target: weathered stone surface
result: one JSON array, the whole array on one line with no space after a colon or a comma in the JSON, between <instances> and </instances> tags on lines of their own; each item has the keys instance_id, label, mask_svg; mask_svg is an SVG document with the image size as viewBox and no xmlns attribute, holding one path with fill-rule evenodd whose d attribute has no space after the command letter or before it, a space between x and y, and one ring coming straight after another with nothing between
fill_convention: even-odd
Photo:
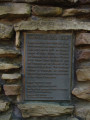
<instances>
[{"instance_id":1,"label":"weathered stone surface","mask_svg":"<svg viewBox=\"0 0 90 120\"><path fill-rule=\"evenodd\" d=\"M16 81L21 79L21 74L15 73L13 74L3 74L1 77L1 79L5 80L6 81L8 82L6 83L15 83Z\"/></svg>"},{"instance_id":2,"label":"weathered stone surface","mask_svg":"<svg viewBox=\"0 0 90 120\"><path fill-rule=\"evenodd\" d=\"M28 118L32 116L34 117L45 116L59 116L63 114L69 114L73 112L74 107L72 106L60 106L59 104L55 104L41 103L37 102L39 103L34 102L36 103L30 103L32 102L24 104L19 104L18 106L22 112L22 114L24 118Z\"/></svg>"},{"instance_id":3,"label":"weathered stone surface","mask_svg":"<svg viewBox=\"0 0 90 120\"><path fill-rule=\"evenodd\" d=\"M73 89L72 94L79 98L84 99L90 101L90 83L85 83L87 84L83 83L85 84L81 84L77 86Z\"/></svg>"},{"instance_id":4,"label":"weathered stone surface","mask_svg":"<svg viewBox=\"0 0 90 120\"><path fill-rule=\"evenodd\" d=\"M46 30L44 31L51 30L90 30L90 22L86 22L75 19L71 19L57 18L39 18L35 17L34 19L30 19L29 21L22 21L14 25L14 27L16 31L25 30Z\"/></svg>"},{"instance_id":5,"label":"weathered stone surface","mask_svg":"<svg viewBox=\"0 0 90 120\"><path fill-rule=\"evenodd\" d=\"M0 70L9 70L16 69L20 68L20 66L12 64L0 62Z\"/></svg>"},{"instance_id":6,"label":"weathered stone surface","mask_svg":"<svg viewBox=\"0 0 90 120\"><path fill-rule=\"evenodd\" d=\"M17 48L20 47L20 31L16 31L16 37L15 44Z\"/></svg>"},{"instance_id":7,"label":"weathered stone surface","mask_svg":"<svg viewBox=\"0 0 90 120\"><path fill-rule=\"evenodd\" d=\"M82 15L89 14L90 14L90 9L85 8L87 9L83 8L85 9L79 9L72 8L64 10L62 17L63 16L69 16L80 15L84 14Z\"/></svg>"},{"instance_id":8,"label":"weathered stone surface","mask_svg":"<svg viewBox=\"0 0 90 120\"><path fill-rule=\"evenodd\" d=\"M19 4L15 3L11 4L10 2L10 4L6 4L0 5L0 18L8 17L12 17L10 18L15 17L28 16L30 15L31 11L30 5L25 3L17 3Z\"/></svg>"},{"instance_id":9,"label":"weathered stone surface","mask_svg":"<svg viewBox=\"0 0 90 120\"><path fill-rule=\"evenodd\" d=\"M20 51L12 49L8 49L0 48L0 57L16 57L20 55Z\"/></svg>"},{"instance_id":10,"label":"weathered stone surface","mask_svg":"<svg viewBox=\"0 0 90 120\"><path fill-rule=\"evenodd\" d=\"M0 23L0 39L10 39L12 36L13 31L13 27L11 26L10 26Z\"/></svg>"},{"instance_id":11,"label":"weathered stone surface","mask_svg":"<svg viewBox=\"0 0 90 120\"><path fill-rule=\"evenodd\" d=\"M90 104L85 103L85 104L80 105L76 105L75 110L75 112L76 116L77 116L85 120L90 120Z\"/></svg>"},{"instance_id":12,"label":"weathered stone surface","mask_svg":"<svg viewBox=\"0 0 90 120\"><path fill-rule=\"evenodd\" d=\"M22 100L22 96L20 95L18 95L16 99L18 103L19 101L19 104Z\"/></svg>"},{"instance_id":13,"label":"weathered stone surface","mask_svg":"<svg viewBox=\"0 0 90 120\"><path fill-rule=\"evenodd\" d=\"M77 80L80 81L90 81L90 69L78 69L76 72L77 76Z\"/></svg>"},{"instance_id":14,"label":"weathered stone surface","mask_svg":"<svg viewBox=\"0 0 90 120\"><path fill-rule=\"evenodd\" d=\"M77 53L77 61L86 60L90 60L90 50L88 49L81 49L83 50L78 50Z\"/></svg>"},{"instance_id":15,"label":"weathered stone surface","mask_svg":"<svg viewBox=\"0 0 90 120\"><path fill-rule=\"evenodd\" d=\"M4 100L0 100L0 112L3 112L8 110L9 108L9 104L11 103L7 102L3 101Z\"/></svg>"},{"instance_id":16,"label":"weathered stone surface","mask_svg":"<svg viewBox=\"0 0 90 120\"><path fill-rule=\"evenodd\" d=\"M76 44L75 42L76 46L81 45L90 45L90 33L81 33L77 35L76 36Z\"/></svg>"},{"instance_id":17,"label":"weathered stone surface","mask_svg":"<svg viewBox=\"0 0 90 120\"><path fill-rule=\"evenodd\" d=\"M32 11L34 15L39 16L58 16L62 14L62 8L58 7L50 7L38 6L36 5L32 7Z\"/></svg>"},{"instance_id":18,"label":"weathered stone surface","mask_svg":"<svg viewBox=\"0 0 90 120\"><path fill-rule=\"evenodd\" d=\"M5 96L6 95L19 95L20 93L20 85L16 85L12 84L13 85L4 85Z\"/></svg>"},{"instance_id":19,"label":"weathered stone surface","mask_svg":"<svg viewBox=\"0 0 90 120\"><path fill-rule=\"evenodd\" d=\"M0 115L0 120L10 120L11 118L11 111L8 112L4 114Z\"/></svg>"},{"instance_id":20,"label":"weathered stone surface","mask_svg":"<svg viewBox=\"0 0 90 120\"><path fill-rule=\"evenodd\" d=\"M2 77L1 78L5 80L16 80L21 79L21 74L15 73L13 74L2 74Z\"/></svg>"}]
</instances>

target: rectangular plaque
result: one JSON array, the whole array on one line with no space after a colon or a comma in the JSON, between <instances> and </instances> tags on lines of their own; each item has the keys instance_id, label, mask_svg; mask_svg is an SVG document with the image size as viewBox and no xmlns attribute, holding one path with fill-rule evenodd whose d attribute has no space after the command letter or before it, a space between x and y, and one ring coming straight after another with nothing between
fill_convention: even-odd
<instances>
[{"instance_id":1,"label":"rectangular plaque","mask_svg":"<svg viewBox=\"0 0 90 120\"><path fill-rule=\"evenodd\" d=\"M70 100L70 93L71 84L72 68L72 34L55 34L33 33L25 33L24 36L24 86L25 94L24 99L27 100Z\"/></svg>"}]
</instances>

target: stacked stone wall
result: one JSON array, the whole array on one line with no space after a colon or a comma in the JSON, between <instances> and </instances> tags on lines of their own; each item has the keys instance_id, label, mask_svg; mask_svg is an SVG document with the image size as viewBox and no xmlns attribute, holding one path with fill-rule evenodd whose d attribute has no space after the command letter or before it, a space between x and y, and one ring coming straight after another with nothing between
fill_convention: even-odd
<instances>
[{"instance_id":1,"label":"stacked stone wall","mask_svg":"<svg viewBox=\"0 0 90 120\"><path fill-rule=\"evenodd\" d=\"M90 120L90 0L0 0L0 120L11 120L16 119L18 120L24 118L22 119L29 120ZM39 101L33 102L35 101L22 102L22 51L21 45L22 43L20 37L23 32L33 32L38 33L36 32L57 33L63 33L61 32L69 33L67 32L73 33L75 39L74 42L74 77L73 82L74 84L72 88L71 96L71 101L66 101L42 102L44 101L38 102Z\"/></svg>"}]
</instances>

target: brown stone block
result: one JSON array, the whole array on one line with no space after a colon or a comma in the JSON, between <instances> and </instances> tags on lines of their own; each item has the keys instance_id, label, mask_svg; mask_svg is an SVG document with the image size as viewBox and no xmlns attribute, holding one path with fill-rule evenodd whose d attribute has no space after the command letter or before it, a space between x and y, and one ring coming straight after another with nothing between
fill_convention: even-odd
<instances>
[{"instance_id":1,"label":"brown stone block","mask_svg":"<svg viewBox=\"0 0 90 120\"><path fill-rule=\"evenodd\" d=\"M16 85L12 84L14 85L4 85L4 87L5 95L9 95L7 96L12 95L19 95L20 93L20 85Z\"/></svg>"},{"instance_id":2,"label":"brown stone block","mask_svg":"<svg viewBox=\"0 0 90 120\"><path fill-rule=\"evenodd\" d=\"M77 61L86 60L90 60L90 50L88 49L84 49L82 50L78 50L77 53Z\"/></svg>"},{"instance_id":3,"label":"brown stone block","mask_svg":"<svg viewBox=\"0 0 90 120\"><path fill-rule=\"evenodd\" d=\"M66 16L76 16L81 15L90 14L90 9L86 9L88 8L84 9L86 8L80 9L71 8L69 9L64 10L63 15L61 15L65 17Z\"/></svg>"},{"instance_id":4,"label":"brown stone block","mask_svg":"<svg viewBox=\"0 0 90 120\"><path fill-rule=\"evenodd\" d=\"M1 78L5 80L16 80L21 79L21 74L15 73L13 74L2 74L2 77Z\"/></svg>"},{"instance_id":5,"label":"brown stone block","mask_svg":"<svg viewBox=\"0 0 90 120\"><path fill-rule=\"evenodd\" d=\"M20 67L20 66L12 64L0 62L0 70L8 70L19 69Z\"/></svg>"},{"instance_id":6,"label":"brown stone block","mask_svg":"<svg viewBox=\"0 0 90 120\"><path fill-rule=\"evenodd\" d=\"M0 112L3 112L8 110L9 108L9 104L11 103L1 100L0 101Z\"/></svg>"},{"instance_id":7,"label":"brown stone block","mask_svg":"<svg viewBox=\"0 0 90 120\"><path fill-rule=\"evenodd\" d=\"M12 49L10 49L0 48L0 57L13 57L11 58L19 56L20 55L20 51Z\"/></svg>"},{"instance_id":8,"label":"brown stone block","mask_svg":"<svg viewBox=\"0 0 90 120\"><path fill-rule=\"evenodd\" d=\"M90 30L90 22L86 22L81 20L75 19L74 18L68 19L57 17L56 19L55 17L51 18L40 18L36 17L35 19L37 20L32 19L32 18L27 21L22 21L14 25L14 27L15 31L30 30L42 30L46 31L51 30L88 30L86 31Z\"/></svg>"},{"instance_id":9,"label":"brown stone block","mask_svg":"<svg viewBox=\"0 0 90 120\"><path fill-rule=\"evenodd\" d=\"M79 81L90 81L90 69L79 69L76 71L77 79Z\"/></svg>"},{"instance_id":10,"label":"brown stone block","mask_svg":"<svg viewBox=\"0 0 90 120\"><path fill-rule=\"evenodd\" d=\"M76 46L81 45L90 45L90 33L81 33L77 35L76 38L76 43L75 44Z\"/></svg>"},{"instance_id":11,"label":"brown stone block","mask_svg":"<svg viewBox=\"0 0 90 120\"><path fill-rule=\"evenodd\" d=\"M78 98L90 101L90 83L85 83L87 84L83 83L85 84L81 84L77 86L73 89L72 94L76 96Z\"/></svg>"},{"instance_id":12,"label":"brown stone block","mask_svg":"<svg viewBox=\"0 0 90 120\"><path fill-rule=\"evenodd\" d=\"M38 102L40 103L36 102L38 103L34 102L36 103L30 102L29 103L23 104L19 104L18 106L21 111L24 118L34 117L47 116L58 116L66 114L71 114L73 112L74 108L74 106L62 106L58 104L52 104L41 102L43 103Z\"/></svg>"},{"instance_id":13,"label":"brown stone block","mask_svg":"<svg viewBox=\"0 0 90 120\"><path fill-rule=\"evenodd\" d=\"M12 3L14 4L11 3L7 4L9 3L0 5L0 18L2 18L9 17L7 18L12 17L10 18L15 17L15 18L18 17L29 16L31 12L31 9L29 4L23 3Z\"/></svg>"},{"instance_id":14,"label":"brown stone block","mask_svg":"<svg viewBox=\"0 0 90 120\"><path fill-rule=\"evenodd\" d=\"M37 6L33 6L32 9L33 14L37 16L58 16L62 14L62 8L56 7L51 7L39 6L35 5Z\"/></svg>"},{"instance_id":15,"label":"brown stone block","mask_svg":"<svg viewBox=\"0 0 90 120\"><path fill-rule=\"evenodd\" d=\"M18 82L16 81L21 79L21 74L15 73L13 74L2 74L1 79L5 80L7 83L13 83Z\"/></svg>"}]
</instances>

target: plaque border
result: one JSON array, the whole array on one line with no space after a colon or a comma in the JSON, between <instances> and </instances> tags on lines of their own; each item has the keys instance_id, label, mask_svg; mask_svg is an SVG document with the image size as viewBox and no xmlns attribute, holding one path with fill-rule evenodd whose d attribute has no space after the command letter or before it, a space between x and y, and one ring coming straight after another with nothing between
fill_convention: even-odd
<instances>
[{"instance_id":1,"label":"plaque border","mask_svg":"<svg viewBox=\"0 0 90 120\"><path fill-rule=\"evenodd\" d=\"M52 33L52 31L49 32L49 33L45 31L31 31L25 32L27 31L23 32L22 31L20 38L22 42L21 41L22 45L21 43L22 53L22 80L23 78L22 83L22 90L20 91L22 91L21 95L22 99L22 101L50 101L48 102L52 101L51 102L55 101L53 102L58 101L71 101L71 96L73 95L70 94L69 98L70 96L70 100L25 100L25 46L26 48L25 43L26 35L27 33L30 34L28 33L33 34L37 34L37 33L41 34L68 34L72 35L71 46L71 73L70 86L70 90L69 88L70 92L71 93L71 92L74 87L74 61L75 63L74 58L74 56L75 52L74 54L75 48L75 44L74 43L75 37L73 31L71 32L66 31L68 32L63 31L65 32L60 31L57 33L54 31L54 33ZM24 66L23 64L24 62Z\"/></svg>"}]
</instances>

